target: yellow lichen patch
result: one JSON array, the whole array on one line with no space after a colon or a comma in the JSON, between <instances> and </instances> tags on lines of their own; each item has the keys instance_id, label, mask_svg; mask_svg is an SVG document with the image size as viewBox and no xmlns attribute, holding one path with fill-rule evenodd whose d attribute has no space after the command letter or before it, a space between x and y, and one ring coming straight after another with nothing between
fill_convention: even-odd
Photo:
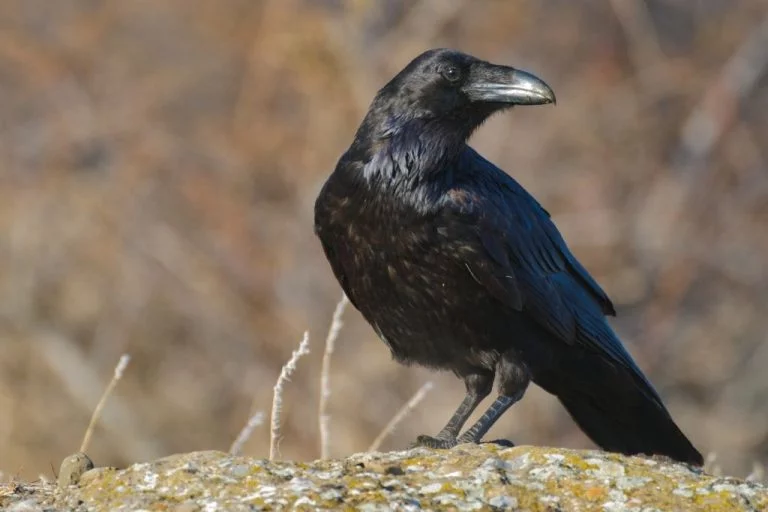
<instances>
[{"instance_id":1,"label":"yellow lichen patch","mask_svg":"<svg viewBox=\"0 0 768 512\"><path fill-rule=\"evenodd\" d=\"M566 453L565 456L565 462L567 465L576 469L584 471L594 466L594 465L584 460L584 458L574 453Z\"/></svg>"},{"instance_id":2,"label":"yellow lichen patch","mask_svg":"<svg viewBox=\"0 0 768 512\"><path fill-rule=\"evenodd\" d=\"M592 501L601 500L607 498L607 489L600 487L589 487L584 491L583 495L587 500Z\"/></svg>"}]
</instances>

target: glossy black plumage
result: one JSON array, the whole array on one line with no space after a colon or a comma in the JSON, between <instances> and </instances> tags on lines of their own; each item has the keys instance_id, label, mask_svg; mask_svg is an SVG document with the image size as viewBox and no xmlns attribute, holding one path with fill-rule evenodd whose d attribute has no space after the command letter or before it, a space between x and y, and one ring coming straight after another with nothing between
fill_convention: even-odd
<instances>
[{"instance_id":1,"label":"glossy black plumage","mask_svg":"<svg viewBox=\"0 0 768 512\"><path fill-rule=\"evenodd\" d=\"M668 455L674 459L701 464L701 456L676 426L659 397L604 318L615 313L610 299L570 252L545 209L513 179L465 144L472 133L489 115L514 105L554 103L553 91L534 76L509 67L493 65L451 50L430 50L413 61L377 94L354 140L321 191L315 206L315 227L333 271L348 296L400 362L450 370L465 381L468 394L448 424L436 437L421 436L419 443L444 448L465 441L477 441L506 409L521 398L530 380L559 398L577 423L600 446L611 451ZM459 431L479 402L490 393L495 375L499 377L499 397L481 419L460 437Z\"/></svg>"}]
</instances>

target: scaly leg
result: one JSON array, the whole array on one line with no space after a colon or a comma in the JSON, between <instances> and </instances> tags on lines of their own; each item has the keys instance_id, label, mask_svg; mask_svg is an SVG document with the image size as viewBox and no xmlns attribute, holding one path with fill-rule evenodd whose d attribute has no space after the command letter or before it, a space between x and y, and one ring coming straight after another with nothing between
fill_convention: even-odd
<instances>
[{"instance_id":1,"label":"scaly leg","mask_svg":"<svg viewBox=\"0 0 768 512\"><path fill-rule=\"evenodd\" d=\"M487 432L504 412L515 403L521 399L530 381L530 376L526 367L520 363L510 354L505 354L499 362L497 368L500 378L500 386L499 395L478 421L458 438L457 444L466 443L478 443Z\"/></svg>"},{"instance_id":2,"label":"scaly leg","mask_svg":"<svg viewBox=\"0 0 768 512\"><path fill-rule=\"evenodd\" d=\"M453 415L445 426L436 436L420 435L413 446L420 446L445 449L457 445L457 436L469 417L479 404L490 392L493 386L494 372L468 374L464 379L467 392L465 397Z\"/></svg>"}]
</instances>

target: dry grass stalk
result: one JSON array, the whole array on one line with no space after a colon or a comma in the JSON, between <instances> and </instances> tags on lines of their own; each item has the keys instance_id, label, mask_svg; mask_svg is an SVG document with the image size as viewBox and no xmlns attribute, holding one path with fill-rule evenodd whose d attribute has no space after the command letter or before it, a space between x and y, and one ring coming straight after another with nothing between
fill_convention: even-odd
<instances>
[{"instance_id":1,"label":"dry grass stalk","mask_svg":"<svg viewBox=\"0 0 768 512\"><path fill-rule=\"evenodd\" d=\"M758 461L753 461L753 468L749 475L745 479L746 481L753 482L765 482L765 467L762 463Z\"/></svg>"},{"instance_id":2,"label":"dry grass stalk","mask_svg":"<svg viewBox=\"0 0 768 512\"><path fill-rule=\"evenodd\" d=\"M101 397L94 410L87 428L79 451L85 453L90 443L93 432L108 398L112 393L120 379L121 379L126 368L130 361L130 356L124 353L120 358L115 368L113 377Z\"/></svg>"},{"instance_id":3,"label":"dry grass stalk","mask_svg":"<svg viewBox=\"0 0 768 512\"><path fill-rule=\"evenodd\" d=\"M718 455L714 452L710 452L706 455L703 468L704 472L710 474L714 476L723 476L722 467L717 463Z\"/></svg>"},{"instance_id":4,"label":"dry grass stalk","mask_svg":"<svg viewBox=\"0 0 768 512\"><path fill-rule=\"evenodd\" d=\"M323 459L327 458L329 454L330 436L328 406L331 391L330 386L330 370L331 358L335 348L335 343L343 325L342 318L344 312L350 300L344 294L336 306L326 340L324 353L322 363L319 408L318 416L320 440L320 457Z\"/></svg>"},{"instance_id":5,"label":"dry grass stalk","mask_svg":"<svg viewBox=\"0 0 768 512\"><path fill-rule=\"evenodd\" d=\"M242 448L251 436L255 429L263 424L264 420L264 414L262 411L258 411L251 416L246 424L239 433L230 448L229 453L233 455L238 455L242 452Z\"/></svg>"},{"instance_id":6,"label":"dry grass stalk","mask_svg":"<svg viewBox=\"0 0 768 512\"><path fill-rule=\"evenodd\" d=\"M433 383L429 380L418 390L414 394L411 398L392 418L368 448L368 452L377 451L386 437L390 435L395 429L414 408L424 399L426 395L433 387Z\"/></svg>"},{"instance_id":7,"label":"dry grass stalk","mask_svg":"<svg viewBox=\"0 0 768 512\"><path fill-rule=\"evenodd\" d=\"M309 332L305 332L302 340L297 350L294 350L290 359L281 369L281 373L274 387L271 417L270 450L269 459L273 461L277 454L280 431L280 415L282 408L282 396L285 384L289 379L290 375L295 371L298 359L302 356L309 353Z\"/></svg>"}]
</instances>

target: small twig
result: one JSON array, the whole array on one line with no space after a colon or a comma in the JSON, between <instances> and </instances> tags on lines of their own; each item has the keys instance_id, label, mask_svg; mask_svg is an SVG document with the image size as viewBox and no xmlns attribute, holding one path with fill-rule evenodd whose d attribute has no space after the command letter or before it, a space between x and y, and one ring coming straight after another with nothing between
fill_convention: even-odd
<instances>
[{"instance_id":1,"label":"small twig","mask_svg":"<svg viewBox=\"0 0 768 512\"><path fill-rule=\"evenodd\" d=\"M280 416L282 408L282 396L285 383L289 381L290 375L295 371L297 362L300 357L309 353L309 333L305 332L302 340L297 350L294 350L290 359L281 369L281 373L274 387L271 417L270 450L269 459L273 461L277 454L280 431Z\"/></svg>"},{"instance_id":2,"label":"small twig","mask_svg":"<svg viewBox=\"0 0 768 512\"><path fill-rule=\"evenodd\" d=\"M264 414L262 411L258 411L251 416L246 424L239 433L229 449L229 453L233 455L239 455L241 452L244 445L251 436L255 429L263 424L264 420Z\"/></svg>"},{"instance_id":3,"label":"small twig","mask_svg":"<svg viewBox=\"0 0 768 512\"><path fill-rule=\"evenodd\" d=\"M130 361L130 356L124 353L120 358L115 368L113 377L101 397L94 410L87 428L79 452L85 453L89 445L96 424L99 419L108 398L112 393L117 384L122 377L125 370Z\"/></svg>"},{"instance_id":4,"label":"small twig","mask_svg":"<svg viewBox=\"0 0 768 512\"><path fill-rule=\"evenodd\" d=\"M327 458L329 454L330 437L328 405L331 392L330 383L330 372L331 358L335 348L335 343L343 325L342 316L349 302L347 297L344 293L341 299L336 306L326 340L324 353L322 362L318 419L319 424L320 444L320 455L321 459Z\"/></svg>"},{"instance_id":5,"label":"small twig","mask_svg":"<svg viewBox=\"0 0 768 512\"><path fill-rule=\"evenodd\" d=\"M424 398L433 386L432 382L428 381L418 390L414 394L411 398L393 417L371 444L368 449L368 452L377 451L382 443L395 429L404 419Z\"/></svg>"},{"instance_id":6,"label":"small twig","mask_svg":"<svg viewBox=\"0 0 768 512\"><path fill-rule=\"evenodd\" d=\"M103 378L93 367L92 363L81 351L73 339L62 336L59 332L34 328L31 342L36 356L46 363L52 373L58 378L62 393L66 393L77 404L88 411L93 411L93 404L98 402L100 398ZM145 425L141 424L131 407L120 395L114 393L110 398L110 407L105 409L98 420L102 433L111 435L115 439L120 439L120 443L112 443L110 447L125 458L143 460L150 459L163 450L162 443L152 436L137 435ZM0 320L6 328L19 332L20 326L14 324L14 320L0 313Z\"/></svg>"}]
</instances>

